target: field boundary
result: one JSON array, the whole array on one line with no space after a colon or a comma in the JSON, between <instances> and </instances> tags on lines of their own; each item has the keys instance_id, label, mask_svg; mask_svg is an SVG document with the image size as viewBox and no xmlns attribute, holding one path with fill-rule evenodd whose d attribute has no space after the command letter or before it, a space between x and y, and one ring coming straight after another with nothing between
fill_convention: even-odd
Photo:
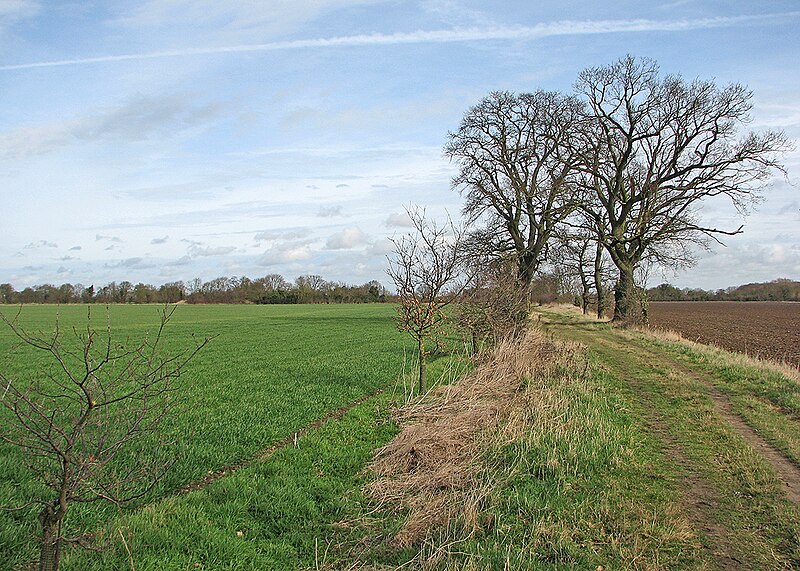
<instances>
[{"instance_id":1,"label":"field boundary","mask_svg":"<svg viewBox=\"0 0 800 571\"><path fill-rule=\"evenodd\" d=\"M800 328L797 324L800 317L800 302L783 301L663 301L651 302L649 312L650 324L655 330L674 331L688 340L743 354L758 360L774 361L800 370Z\"/></svg>"}]
</instances>

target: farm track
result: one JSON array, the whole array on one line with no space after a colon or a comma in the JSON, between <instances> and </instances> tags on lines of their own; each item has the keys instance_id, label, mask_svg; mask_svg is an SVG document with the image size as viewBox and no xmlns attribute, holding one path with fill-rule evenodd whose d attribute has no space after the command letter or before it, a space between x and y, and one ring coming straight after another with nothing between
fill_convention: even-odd
<instances>
[{"instance_id":1,"label":"farm track","mask_svg":"<svg viewBox=\"0 0 800 571\"><path fill-rule=\"evenodd\" d=\"M737 570L751 569L739 540L739 533L727 525L720 513L726 509L725 496L733 491L721 489L719 484L709 480L703 469L692 460L686 446L676 434L668 416L671 412L658 404L659 391L668 390L645 379L640 371L663 371L678 375L680 379L694 383L711 402L715 414L761 456L771 466L781 483L784 497L800 508L800 468L759 435L734 411L729 398L716 387L712 378L706 374L689 367L666 354L651 349L633 338L624 337L609 330L597 330L597 324L545 319L546 327L555 329L565 336L585 344L598 353L602 361L602 367L625 381L639 398L648 429L662 442L665 455L678 467L682 480L682 506L697 531L701 533L713 568Z\"/></svg>"},{"instance_id":2,"label":"farm track","mask_svg":"<svg viewBox=\"0 0 800 571\"><path fill-rule=\"evenodd\" d=\"M625 379L628 384L644 398L646 416L645 420L650 431L662 441L666 456L679 467L682 473L682 507L697 530L704 535L706 545L712 556L714 569L743 571L749 568L735 552L735 535L724 525L719 522L714 513L720 509L720 493L693 466L692 462L678 440L672 433L664 416L664 411L655 405L641 382L617 368L612 368L611 372ZM629 358L640 359L641 353L605 337L593 340L616 352L623 351Z\"/></svg>"},{"instance_id":3,"label":"farm track","mask_svg":"<svg viewBox=\"0 0 800 571\"><path fill-rule=\"evenodd\" d=\"M277 451L290 446L299 446L302 438L311 431L319 428L333 420L339 420L352 409L388 390L388 385L369 393L337 409L331 411L301 428L297 431L277 441L247 458L214 471L209 471L207 475L200 480L184 485L174 495L186 495L192 492L204 489L222 478L230 475L255 463L266 460Z\"/></svg>"},{"instance_id":4,"label":"farm track","mask_svg":"<svg viewBox=\"0 0 800 571\"><path fill-rule=\"evenodd\" d=\"M783 490L787 498L800 507L800 468L756 432L745 422L743 418L734 412L729 398L716 387L708 375L699 372L662 353L655 352L637 343L636 350L640 355L646 353L651 363L678 371L682 376L692 379L703 386L712 402L716 413L723 419L751 446L767 460L783 484ZM618 343L618 348L623 348L622 344Z\"/></svg>"}]
</instances>

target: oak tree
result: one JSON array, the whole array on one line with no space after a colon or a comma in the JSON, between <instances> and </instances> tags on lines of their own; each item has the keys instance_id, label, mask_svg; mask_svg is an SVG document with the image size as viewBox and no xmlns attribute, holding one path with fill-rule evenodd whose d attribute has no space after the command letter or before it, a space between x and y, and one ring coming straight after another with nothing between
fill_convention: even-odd
<instances>
[{"instance_id":1,"label":"oak tree","mask_svg":"<svg viewBox=\"0 0 800 571\"><path fill-rule=\"evenodd\" d=\"M580 104L575 98L554 92L538 91L534 93L515 94L507 92L494 92L467 111L458 130L450 134L444 152L460 169L451 184L465 196L463 211L470 223L483 222L484 227L472 237L484 242L484 248L496 253L500 257L515 256L519 279L526 287L530 284L544 257L553 232L575 207L570 191L568 174L571 168L571 149L567 144L579 116Z\"/></svg>"},{"instance_id":2,"label":"oak tree","mask_svg":"<svg viewBox=\"0 0 800 571\"><path fill-rule=\"evenodd\" d=\"M692 263L691 247L741 232L742 228L718 228L702 223L698 206L713 198L725 198L744 214L760 197L766 183L775 172L785 172L779 157L791 146L783 132L775 131L739 133L749 120L753 93L739 83L721 86L710 80L687 81L676 75L661 77L655 61L628 56L610 65L586 69L577 79L576 90L585 102L579 131L569 141L573 157L573 182L583 190L582 208L594 225L594 230L619 272L615 290L614 320L636 323L646 321L644 291L636 282L635 273L648 260L673 268Z\"/></svg>"}]
</instances>

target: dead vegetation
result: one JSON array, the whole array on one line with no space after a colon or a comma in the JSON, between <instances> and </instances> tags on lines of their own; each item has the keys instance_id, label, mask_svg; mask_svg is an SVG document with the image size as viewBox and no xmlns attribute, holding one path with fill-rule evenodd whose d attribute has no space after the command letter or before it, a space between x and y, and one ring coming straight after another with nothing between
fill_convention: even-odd
<instances>
[{"instance_id":1,"label":"dead vegetation","mask_svg":"<svg viewBox=\"0 0 800 571\"><path fill-rule=\"evenodd\" d=\"M533 328L520 338L499 343L476 369L456 383L438 388L426 398L409 404L397 413L403 431L390 443L378 451L370 469L377 476L367 487L367 493L385 507L406 514L404 523L393 539L397 548L422 545L418 557L436 558L444 551L457 550L457 543L493 523L484 507L493 490L500 484L503 472L487 469L486 452L499 444L516 440L526 433L535 433L553 408L552 399L563 398L547 379L580 369L578 351L552 341L540 330ZM432 532L440 533L444 527L445 542L440 534L435 541L430 541Z\"/></svg>"}]
</instances>

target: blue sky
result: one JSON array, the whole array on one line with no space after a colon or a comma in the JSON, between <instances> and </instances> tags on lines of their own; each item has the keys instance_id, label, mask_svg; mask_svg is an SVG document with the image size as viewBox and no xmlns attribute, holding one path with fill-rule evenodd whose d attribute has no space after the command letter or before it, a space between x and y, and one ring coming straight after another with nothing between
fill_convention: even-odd
<instances>
[{"instance_id":1,"label":"blue sky","mask_svg":"<svg viewBox=\"0 0 800 571\"><path fill-rule=\"evenodd\" d=\"M656 59L664 72L745 84L755 92L752 128L781 128L796 142L800 135L800 6L795 0L762 2L672 0L643 2L417 0L232 0L68 1L0 0L0 188L4 228L0 245L0 280L18 287L63 282L103 285L113 280L161 284L169 281L280 273L289 279L308 272L356 284L384 277L387 238L405 231L404 205L423 204L433 216L460 212L460 196L449 188L454 169L441 154L448 131L456 129L465 110L493 90L530 91L542 88L568 91L582 68L611 63L627 53ZM745 221L745 234L725 239L726 246L699 253L696 267L678 273L651 271L649 282L715 288L783 277L800 279L800 150L786 156L790 180L776 179L759 207ZM741 222L726 204L707 204L703 216L710 224L730 228Z\"/></svg>"}]
</instances>

